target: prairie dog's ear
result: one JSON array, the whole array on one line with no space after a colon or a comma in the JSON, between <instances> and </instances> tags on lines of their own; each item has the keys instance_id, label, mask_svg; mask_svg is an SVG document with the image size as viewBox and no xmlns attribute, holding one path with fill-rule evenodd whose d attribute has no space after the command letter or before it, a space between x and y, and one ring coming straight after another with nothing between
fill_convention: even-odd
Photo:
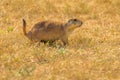
<instances>
[{"instance_id":1,"label":"prairie dog's ear","mask_svg":"<svg viewBox=\"0 0 120 80\"><path fill-rule=\"evenodd\" d=\"M73 19L73 21L77 21L77 19Z\"/></svg>"},{"instance_id":2,"label":"prairie dog's ear","mask_svg":"<svg viewBox=\"0 0 120 80\"><path fill-rule=\"evenodd\" d=\"M68 23L72 21L73 21L73 19L69 19L68 22Z\"/></svg>"}]
</instances>

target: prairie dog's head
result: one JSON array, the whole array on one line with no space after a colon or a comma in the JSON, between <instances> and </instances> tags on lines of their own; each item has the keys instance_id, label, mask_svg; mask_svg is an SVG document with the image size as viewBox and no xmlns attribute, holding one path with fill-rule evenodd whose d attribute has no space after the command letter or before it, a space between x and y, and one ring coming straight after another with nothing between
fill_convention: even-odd
<instances>
[{"instance_id":1,"label":"prairie dog's head","mask_svg":"<svg viewBox=\"0 0 120 80\"><path fill-rule=\"evenodd\" d=\"M68 19L67 26L68 31L72 31L77 28L81 26L83 23L81 20L75 19L70 19L69 21Z\"/></svg>"}]
</instances>

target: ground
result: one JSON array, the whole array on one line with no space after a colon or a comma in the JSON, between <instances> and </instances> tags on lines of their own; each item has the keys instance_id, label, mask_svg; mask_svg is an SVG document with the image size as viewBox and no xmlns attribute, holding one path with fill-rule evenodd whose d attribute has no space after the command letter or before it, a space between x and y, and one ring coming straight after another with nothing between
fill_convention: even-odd
<instances>
[{"instance_id":1,"label":"ground","mask_svg":"<svg viewBox=\"0 0 120 80\"><path fill-rule=\"evenodd\" d=\"M0 0L0 80L120 80L120 0L90 0L92 1L84 0ZM83 25L79 28L74 31L69 37L69 45L60 48L58 43L56 46L49 46L49 44L45 44L41 43L40 46L35 46L38 44L33 44L23 35L22 28L22 21L23 17L27 22L27 31L29 31L33 25L37 22L41 20L50 20L57 21L65 23L69 19L73 18L77 18L83 21Z\"/></svg>"}]
</instances>

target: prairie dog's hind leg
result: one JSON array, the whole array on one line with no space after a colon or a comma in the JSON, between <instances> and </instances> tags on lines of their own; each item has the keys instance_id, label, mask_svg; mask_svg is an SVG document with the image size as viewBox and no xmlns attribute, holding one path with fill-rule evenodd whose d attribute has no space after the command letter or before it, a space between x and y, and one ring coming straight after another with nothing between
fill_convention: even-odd
<instances>
[{"instance_id":1,"label":"prairie dog's hind leg","mask_svg":"<svg viewBox=\"0 0 120 80\"><path fill-rule=\"evenodd\" d=\"M54 40L49 41L41 40L41 42L43 42L45 44L49 43L49 45L51 45L56 41Z\"/></svg>"}]
</instances>

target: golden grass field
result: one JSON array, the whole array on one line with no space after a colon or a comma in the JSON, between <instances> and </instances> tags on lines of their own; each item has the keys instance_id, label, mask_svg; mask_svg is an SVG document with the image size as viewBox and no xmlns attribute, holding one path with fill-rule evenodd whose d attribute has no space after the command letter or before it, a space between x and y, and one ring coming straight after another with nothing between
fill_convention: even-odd
<instances>
[{"instance_id":1,"label":"golden grass field","mask_svg":"<svg viewBox=\"0 0 120 80\"><path fill-rule=\"evenodd\" d=\"M0 0L0 80L120 80L120 0ZM77 18L83 21L83 25L79 28L74 31L69 37L69 45L64 47L59 48L59 44L56 44L56 46L50 46L46 44L41 43L40 46L36 47L36 44L31 44L29 40L23 35L22 28L22 21L23 17L27 22L27 31L29 31L33 25L37 22L41 20L49 20L63 22L63 23L72 18Z\"/></svg>"}]
</instances>

